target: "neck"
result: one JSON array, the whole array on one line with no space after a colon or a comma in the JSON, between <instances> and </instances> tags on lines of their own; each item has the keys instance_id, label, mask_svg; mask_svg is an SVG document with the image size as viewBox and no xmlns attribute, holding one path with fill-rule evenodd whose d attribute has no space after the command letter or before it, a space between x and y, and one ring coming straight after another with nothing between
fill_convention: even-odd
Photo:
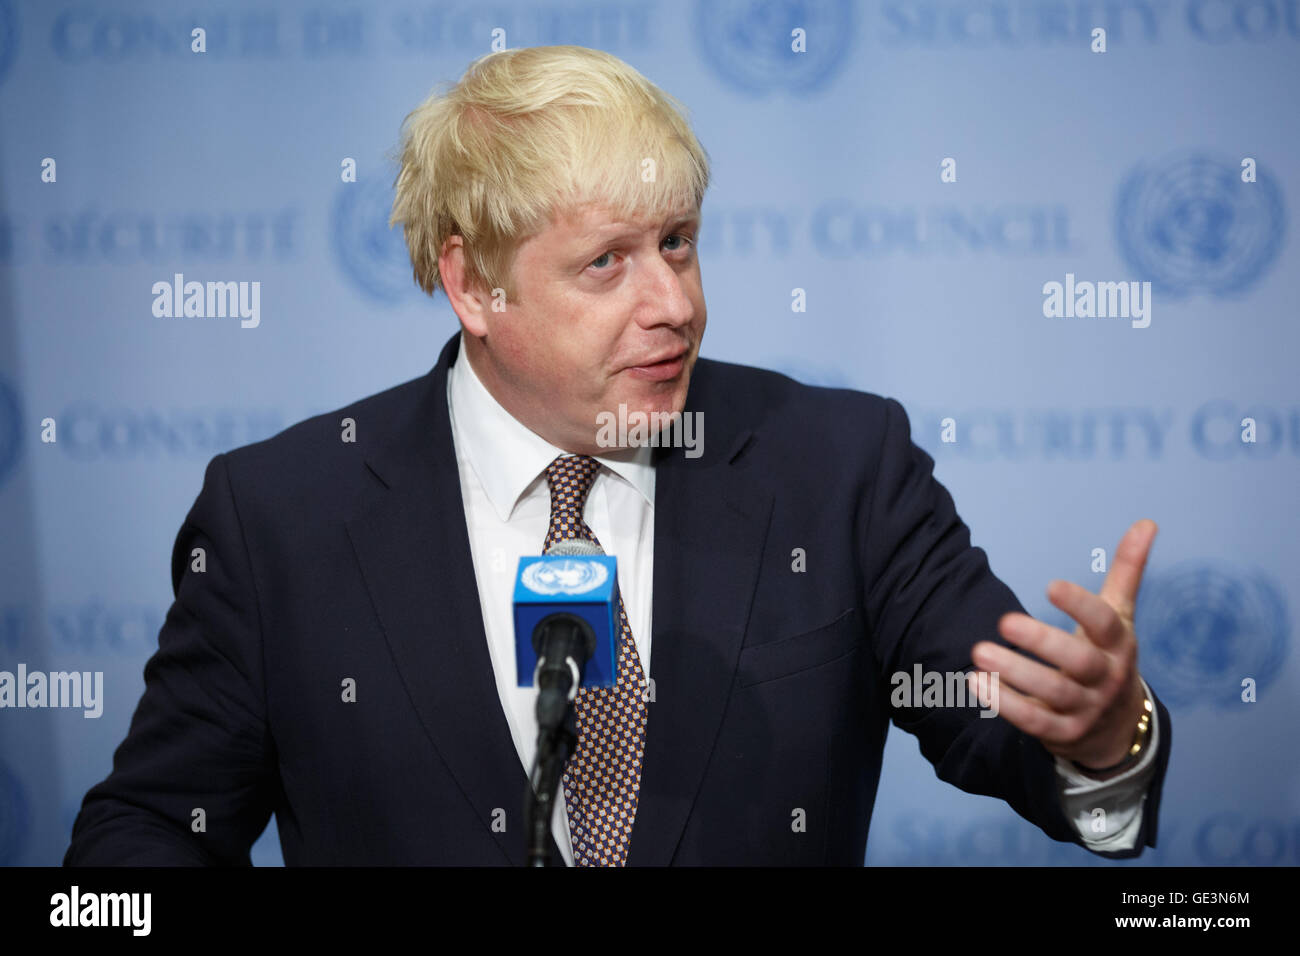
<instances>
[{"instance_id":1,"label":"neck","mask_svg":"<svg viewBox=\"0 0 1300 956\"><path fill-rule=\"evenodd\" d=\"M533 414L539 405L510 387L507 381L500 375L486 348L478 338L467 333L462 333L462 356L486 390L515 420L552 445L570 454L595 456L608 454L611 450L595 444L595 423L593 422L591 435L583 437L557 432L549 424Z\"/></svg>"}]
</instances>

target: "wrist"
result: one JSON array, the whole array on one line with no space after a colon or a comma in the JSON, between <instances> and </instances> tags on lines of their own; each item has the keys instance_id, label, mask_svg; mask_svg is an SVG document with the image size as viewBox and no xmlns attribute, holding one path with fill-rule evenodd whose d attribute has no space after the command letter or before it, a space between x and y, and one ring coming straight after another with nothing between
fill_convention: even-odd
<instances>
[{"instance_id":1,"label":"wrist","mask_svg":"<svg viewBox=\"0 0 1300 956\"><path fill-rule=\"evenodd\" d=\"M1070 761L1073 766L1087 775L1104 779L1122 773L1138 763L1148 743L1151 724L1154 713L1153 701L1144 694L1140 716L1131 742L1119 761L1106 766L1097 767L1086 765L1074 760Z\"/></svg>"}]
</instances>

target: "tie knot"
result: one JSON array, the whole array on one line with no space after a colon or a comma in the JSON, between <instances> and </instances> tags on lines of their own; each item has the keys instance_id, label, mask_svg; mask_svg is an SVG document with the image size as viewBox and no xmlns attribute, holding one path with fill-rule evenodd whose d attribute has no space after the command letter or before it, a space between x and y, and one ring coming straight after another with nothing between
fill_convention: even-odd
<instances>
[{"instance_id":1,"label":"tie knot","mask_svg":"<svg viewBox=\"0 0 1300 956\"><path fill-rule=\"evenodd\" d=\"M560 539L583 539L594 540L594 536L583 519L585 500L601 464L589 456L559 456L546 468L551 500L549 528L544 545L544 550Z\"/></svg>"},{"instance_id":2,"label":"tie knot","mask_svg":"<svg viewBox=\"0 0 1300 956\"><path fill-rule=\"evenodd\" d=\"M559 456L547 466L546 472L551 498L551 509L553 514L558 511L571 512L581 517L587 496L601 464L590 456Z\"/></svg>"}]
</instances>

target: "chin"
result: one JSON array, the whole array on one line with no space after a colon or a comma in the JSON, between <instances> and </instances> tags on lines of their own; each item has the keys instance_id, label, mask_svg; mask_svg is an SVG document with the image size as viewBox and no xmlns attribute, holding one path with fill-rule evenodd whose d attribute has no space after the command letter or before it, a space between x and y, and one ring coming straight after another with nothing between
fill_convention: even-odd
<instances>
[{"instance_id":1,"label":"chin","mask_svg":"<svg viewBox=\"0 0 1300 956\"><path fill-rule=\"evenodd\" d=\"M659 394L630 396L625 402L629 414L633 412L640 412L650 416L680 413L684 409L686 390L684 386L670 391L664 391Z\"/></svg>"},{"instance_id":2,"label":"chin","mask_svg":"<svg viewBox=\"0 0 1300 956\"><path fill-rule=\"evenodd\" d=\"M651 434L671 427L671 416L681 412L684 404L685 386L680 388L658 390L649 394L639 390L631 390L611 399L610 407L599 412L596 418L596 444L606 449L613 447L625 448L648 440Z\"/></svg>"},{"instance_id":3,"label":"chin","mask_svg":"<svg viewBox=\"0 0 1300 956\"><path fill-rule=\"evenodd\" d=\"M668 382L649 384L633 389L626 400L629 410L636 409L648 412L681 412L684 408L688 391L691 369L687 368L674 379Z\"/></svg>"}]
</instances>

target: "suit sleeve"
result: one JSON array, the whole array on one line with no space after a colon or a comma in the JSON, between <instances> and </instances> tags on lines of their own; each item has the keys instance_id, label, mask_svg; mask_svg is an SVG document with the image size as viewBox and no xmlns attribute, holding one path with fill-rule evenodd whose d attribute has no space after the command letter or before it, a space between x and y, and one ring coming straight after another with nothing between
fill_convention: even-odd
<instances>
[{"instance_id":1,"label":"suit sleeve","mask_svg":"<svg viewBox=\"0 0 1300 956\"><path fill-rule=\"evenodd\" d=\"M251 865L250 850L271 816L275 760L266 724L259 614L250 563L228 472L227 456L218 454L207 466L203 487L175 540L171 565L174 599L158 637L158 649L144 666L145 690L132 718L128 734L114 754L112 774L88 791L75 824L64 865Z\"/></svg>"},{"instance_id":2,"label":"suit sleeve","mask_svg":"<svg viewBox=\"0 0 1300 956\"><path fill-rule=\"evenodd\" d=\"M978 640L989 640L1010 648L995 628L1004 613L1025 610L1010 589L991 572L984 550L974 546L947 490L933 476L933 459L912 441L907 415L898 401L886 398L882 441L875 478L857 522L866 584L866 605L873 647L886 700L896 691L891 675L936 672L943 674L975 670L969 651ZM982 716L979 706L915 706L910 696L901 706L889 708L893 723L918 738L922 754L934 766L938 777L968 792L1000 798L1055 840L1085 845L1061 808L1054 758L1039 741L1000 717ZM1138 856L1145 845L1155 847L1159 804L1172 736L1168 711L1154 698L1162 734L1135 848L1095 854L1118 858Z\"/></svg>"}]
</instances>

